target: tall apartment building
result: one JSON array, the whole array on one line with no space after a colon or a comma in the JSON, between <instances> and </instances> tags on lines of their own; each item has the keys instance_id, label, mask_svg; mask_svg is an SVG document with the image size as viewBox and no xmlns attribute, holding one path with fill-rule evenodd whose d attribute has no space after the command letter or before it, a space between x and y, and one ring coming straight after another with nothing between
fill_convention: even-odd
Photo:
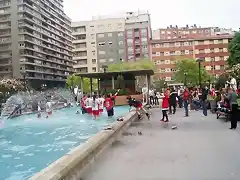
<instances>
[{"instance_id":1,"label":"tall apartment building","mask_svg":"<svg viewBox=\"0 0 240 180\"><path fill-rule=\"evenodd\" d=\"M75 72L97 72L101 70L103 65L111 63L118 63L124 59L124 26L125 22L124 18L110 18L106 19L98 19L90 21L82 22L73 22L72 25L74 39L73 44L75 48L73 49L74 55L73 59L75 62L74 66Z\"/></svg>"},{"instance_id":2,"label":"tall apartment building","mask_svg":"<svg viewBox=\"0 0 240 180\"><path fill-rule=\"evenodd\" d=\"M170 39L189 38L198 38L223 35L233 35L234 33L235 32L231 29L227 29L215 27L200 27L195 24L192 26L186 25L186 27L181 27L170 25L169 27L165 28L161 28L153 31L153 39L163 39L165 40Z\"/></svg>"},{"instance_id":3,"label":"tall apartment building","mask_svg":"<svg viewBox=\"0 0 240 180\"><path fill-rule=\"evenodd\" d=\"M152 61L156 64L157 68L156 76L160 79L164 79L167 81L173 80L173 76L176 69L176 64L177 60L186 59L195 59L199 58L204 59L202 66L204 66L208 72L216 76L217 77L225 71L226 63L227 58L228 59L229 55L227 47L229 43L233 36L225 35L221 35L223 36L209 37L198 38L190 39L183 39L161 40L151 40L152 50Z\"/></svg>"},{"instance_id":4,"label":"tall apartment building","mask_svg":"<svg viewBox=\"0 0 240 180\"><path fill-rule=\"evenodd\" d=\"M67 75L72 72L72 41L70 19L64 14L63 9L62 0L4 0L0 2L0 76L3 78L16 78L23 79L23 73L25 77L33 87L40 86L44 84L48 86L58 85L60 84L65 85L65 80Z\"/></svg>"},{"instance_id":5,"label":"tall apartment building","mask_svg":"<svg viewBox=\"0 0 240 180\"><path fill-rule=\"evenodd\" d=\"M118 63L122 61L134 61L138 59L149 58L150 50L151 27L150 16L148 12L131 12L118 14L118 19L115 14L115 16L107 16L93 17L93 20L84 22L73 22L72 25L73 31L72 35L76 38L73 42L75 48L74 51L74 62L75 60L74 68L76 72L94 72L101 71L101 67L110 63Z\"/></svg>"},{"instance_id":6,"label":"tall apartment building","mask_svg":"<svg viewBox=\"0 0 240 180\"><path fill-rule=\"evenodd\" d=\"M127 12L125 24L125 40L126 48L125 50L126 54L125 59L129 61L135 61L141 59L147 59L151 57L149 55L151 51L150 46L150 41L152 37L151 22L150 14L147 12L141 11L137 11L139 12Z\"/></svg>"}]
</instances>

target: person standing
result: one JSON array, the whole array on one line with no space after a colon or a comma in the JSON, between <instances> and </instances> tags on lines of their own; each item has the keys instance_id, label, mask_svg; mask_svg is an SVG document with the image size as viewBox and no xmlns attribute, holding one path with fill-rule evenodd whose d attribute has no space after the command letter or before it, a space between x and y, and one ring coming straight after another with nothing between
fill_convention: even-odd
<instances>
[{"instance_id":1,"label":"person standing","mask_svg":"<svg viewBox=\"0 0 240 180\"><path fill-rule=\"evenodd\" d=\"M150 105L154 105L155 103L154 94L155 96L154 91L152 88L149 90L150 104Z\"/></svg>"},{"instance_id":2,"label":"person standing","mask_svg":"<svg viewBox=\"0 0 240 180\"><path fill-rule=\"evenodd\" d=\"M182 95L180 87L177 89L177 95L179 108L182 108L183 102L181 95Z\"/></svg>"},{"instance_id":3,"label":"person standing","mask_svg":"<svg viewBox=\"0 0 240 180\"><path fill-rule=\"evenodd\" d=\"M183 104L185 112L185 117L188 117L189 115L188 105L189 103L189 91L187 87L186 87L183 94Z\"/></svg>"},{"instance_id":4,"label":"person standing","mask_svg":"<svg viewBox=\"0 0 240 180\"><path fill-rule=\"evenodd\" d=\"M231 88L229 88L228 93L227 99L229 100L230 108L231 112L231 116L230 118L231 122L231 126L230 129L236 129L237 127L238 111L237 96L237 94L235 90Z\"/></svg>"},{"instance_id":5,"label":"person standing","mask_svg":"<svg viewBox=\"0 0 240 180\"><path fill-rule=\"evenodd\" d=\"M175 114L176 112L177 97L177 93L173 88L169 98L169 104L170 102L169 107L169 114L173 114L171 113Z\"/></svg>"},{"instance_id":6,"label":"person standing","mask_svg":"<svg viewBox=\"0 0 240 180\"><path fill-rule=\"evenodd\" d=\"M144 85L142 89L143 101L143 103L147 103L148 101L147 96L148 98L148 90L145 84Z\"/></svg>"},{"instance_id":7,"label":"person standing","mask_svg":"<svg viewBox=\"0 0 240 180\"><path fill-rule=\"evenodd\" d=\"M168 90L166 90L165 94L161 97L163 98L162 100L162 116L163 116L161 120L159 121L169 122L168 116L167 112L169 108L169 101L170 91Z\"/></svg>"},{"instance_id":8,"label":"person standing","mask_svg":"<svg viewBox=\"0 0 240 180\"><path fill-rule=\"evenodd\" d=\"M203 88L202 87L202 92L201 99L203 112L203 116L207 116L207 110L208 102L207 101L208 91L207 87Z\"/></svg>"}]
</instances>

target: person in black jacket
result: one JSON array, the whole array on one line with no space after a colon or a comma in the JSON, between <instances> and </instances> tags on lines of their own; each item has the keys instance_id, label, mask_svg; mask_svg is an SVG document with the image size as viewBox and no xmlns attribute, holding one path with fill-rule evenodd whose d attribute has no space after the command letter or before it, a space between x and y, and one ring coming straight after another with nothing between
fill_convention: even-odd
<instances>
[{"instance_id":1,"label":"person in black jacket","mask_svg":"<svg viewBox=\"0 0 240 180\"><path fill-rule=\"evenodd\" d=\"M173 114L171 113L175 114L176 112L176 110L177 100L176 100L178 95L176 91L173 89L172 88L171 93L169 99L169 114Z\"/></svg>"},{"instance_id":2,"label":"person in black jacket","mask_svg":"<svg viewBox=\"0 0 240 180\"><path fill-rule=\"evenodd\" d=\"M206 88L202 88L201 102L202 102L203 115L206 116L207 116L207 105L208 107L207 103L208 89Z\"/></svg>"}]
</instances>

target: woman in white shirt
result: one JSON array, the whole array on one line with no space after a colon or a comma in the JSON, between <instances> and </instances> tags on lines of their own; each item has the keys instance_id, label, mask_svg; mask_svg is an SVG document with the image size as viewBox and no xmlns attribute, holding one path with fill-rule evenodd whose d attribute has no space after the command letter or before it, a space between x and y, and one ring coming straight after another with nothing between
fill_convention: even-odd
<instances>
[{"instance_id":1,"label":"woman in white shirt","mask_svg":"<svg viewBox=\"0 0 240 180\"><path fill-rule=\"evenodd\" d=\"M85 99L86 110L88 114L92 114L92 105L91 107L92 101L92 99L89 94L86 100Z\"/></svg>"},{"instance_id":2,"label":"woman in white shirt","mask_svg":"<svg viewBox=\"0 0 240 180\"><path fill-rule=\"evenodd\" d=\"M104 108L104 102L105 100L100 94L98 99L99 101L99 113L102 113Z\"/></svg>"},{"instance_id":3,"label":"woman in white shirt","mask_svg":"<svg viewBox=\"0 0 240 180\"><path fill-rule=\"evenodd\" d=\"M95 120L99 115L99 107L100 103L98 99L97 100L96 95L93 95L92 104L91 103L92 110L92 114Z\"/></svg>"}]
</instances>

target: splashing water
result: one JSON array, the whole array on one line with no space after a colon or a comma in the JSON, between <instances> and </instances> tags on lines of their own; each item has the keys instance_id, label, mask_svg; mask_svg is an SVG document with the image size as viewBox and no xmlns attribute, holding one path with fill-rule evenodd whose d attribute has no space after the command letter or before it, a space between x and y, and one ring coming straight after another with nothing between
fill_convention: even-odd
<instances>
[{"instance_id":1,"label":"splashing water","mask_svg":"<svg viewBox=\"0 0 240 180\"><path fill-rule=\"evenodd\" d=\"M4 117L14 114L14 111L18 110L19 108L22 112L22 114L26 114L34 112L37 112L38 108L38 106L43 110L47 109L46 108L46 103L49 102L53 102L56 106L52 108L58 108L59 104L64 103L70 103L74 102L74 97L72 92L66 89L61 88L63 89L46 90L48 91L40 92L18 92L18 93L11 96L6 102L3 106L3 109L1 115L1 119L6 119Z\"/></svg>"}]
</instances>

